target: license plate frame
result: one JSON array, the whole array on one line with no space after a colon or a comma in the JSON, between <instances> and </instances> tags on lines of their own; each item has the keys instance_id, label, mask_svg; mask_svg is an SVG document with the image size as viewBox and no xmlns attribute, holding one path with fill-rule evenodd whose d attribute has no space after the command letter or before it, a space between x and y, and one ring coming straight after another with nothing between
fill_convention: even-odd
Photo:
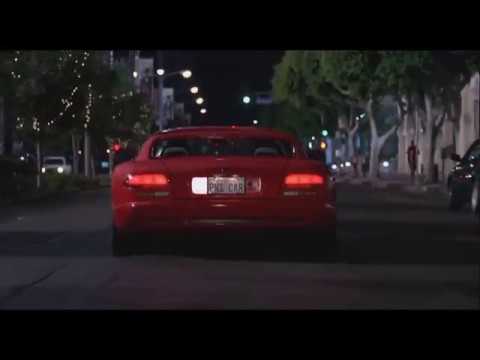
<instances>
[{"instance_id":1,"label":"license plate frame","mask_svg":"<svg viewBox=\"0 0 480 360\"><path fill-rule=\"evenodd\" d=\"M245 177L234 176L232 177L207 177L207 195L242 195L246 194Z\"/></svg>"}]
</instances>

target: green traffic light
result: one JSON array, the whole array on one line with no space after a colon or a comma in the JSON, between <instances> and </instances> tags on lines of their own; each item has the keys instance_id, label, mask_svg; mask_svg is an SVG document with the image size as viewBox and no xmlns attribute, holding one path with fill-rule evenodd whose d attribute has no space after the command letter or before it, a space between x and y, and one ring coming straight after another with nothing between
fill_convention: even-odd
<instances>
[{"instance_id":1,"label":"green traffic light","mask_svg":"<svg viewBox=\"0 0 480 360\"><path fill-rule=\"evenodd\" d=\"M328 131L327 130L323 130L322 132L322 136L326 137L327 135L328 137Z\"/></svg>"}]
</instances>

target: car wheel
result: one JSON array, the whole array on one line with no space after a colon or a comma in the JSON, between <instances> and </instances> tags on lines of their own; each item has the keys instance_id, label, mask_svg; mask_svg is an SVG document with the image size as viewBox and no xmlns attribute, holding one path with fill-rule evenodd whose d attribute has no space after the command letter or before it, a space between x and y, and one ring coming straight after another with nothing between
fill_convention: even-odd
<instances>
[{"instance_id":1,"label":"car wheel","mask_svg":"<svg viewBox=\"0 0 480 360\"><path fill-rule=\"evenodd\" d=\"M480 200L479 198L480 194L480 183L477 181L475 181L475 182L472 189L471 200L471 208L473 213L478 215L480 212L479 204Z\"/></svg>"},{"instance_id":2,"label":"car wheel","mask_svg":"<svg viewBox=\"0 0 480 360\"><path fill-rule=\"evenodd\" d=\"M449 196L448 209L451 211L457 211L461 209L463 205L461 201L458 198L458 197L452 187L449 187L448 190L448 198Z\"/></svg>"},{"instance_id":3,"label":"car wheel","mask_svg":"<svg viewBox=\"0 0 480 360\"><path fill-rule=\"evenodd\" d=\"M118 257L133 255L134 252L131 235L119 230L114 226L112 228L112 252L113 256Z\"/></svg>"}]
</instances>

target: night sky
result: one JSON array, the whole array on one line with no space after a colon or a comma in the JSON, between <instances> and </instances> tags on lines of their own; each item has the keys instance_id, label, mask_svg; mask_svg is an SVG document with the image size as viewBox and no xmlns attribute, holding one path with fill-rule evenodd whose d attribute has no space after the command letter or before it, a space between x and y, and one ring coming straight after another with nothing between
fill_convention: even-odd
<instances>
[{"instance_id":1,"label":"night sky","mask_svg":"<svg viewBox=\"0 0 480 360\"><path fill-rule=\"evenodd\" d=\"M222 124L248 122L250 117L255 115L254 108L249 113L244 111L245 105L241 102L243 95L250 94L256 91L270 91L274 65L279 62L283 53L282 51L243 51L213 50L211 51L199 51L193 54L196 70L195 74L199 81L208 101L208 123Z\"/></svg>"},{"instance_id":2,"label":"night sky","mask_svg":"<svg viewBox=\"0 0 480 360\"><path fill-rule=\"evenodd\" d=\"M270 91L274 65L280 62L284 51L268 50L164 50L164 66L168 72L188 68L192 70L193 76L189 81L179 77L168 81L165 85L174 87L176 100L190 102L193 109L193 124L215 124L250 123L255 115L254 107L247 111L242 101L242 96L255 91ZM189 87L195 85L200 87L200 95L206 99L205 106L209 112L205 115L199 115L199 107L193 103L193 98L188 92Z\"/></svg>"}]
</instances>

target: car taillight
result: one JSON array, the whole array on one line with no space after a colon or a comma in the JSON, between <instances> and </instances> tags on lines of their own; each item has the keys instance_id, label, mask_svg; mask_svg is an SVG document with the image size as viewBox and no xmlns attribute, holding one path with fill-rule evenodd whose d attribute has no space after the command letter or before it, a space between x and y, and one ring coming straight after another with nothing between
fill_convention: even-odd
<instances>
[{"instance_id":1,"label":"car taillight","mask_svg":"<svg viewBox=\"0 0 480 360\"><path fill-rule=\"evenodd\" d=\"M294 189L303 188L309 188L319 186L325 184L325 179L322 175L316 174L290 174L285 178L284 185L288 188L296 188Z\"/></svg>"},{"instance_id":2,"label":"car taillight","mask_svg":"<svg viewBox=\"0 0 480 360\"><path fill-rule=\"evenodd\" d=\"M133 174L135 175L130 174L125 181L125 185L133 188L152 189L163 189L168 186L169 180L165 175L161 174Z\"/></svg>"}]
</instances>

